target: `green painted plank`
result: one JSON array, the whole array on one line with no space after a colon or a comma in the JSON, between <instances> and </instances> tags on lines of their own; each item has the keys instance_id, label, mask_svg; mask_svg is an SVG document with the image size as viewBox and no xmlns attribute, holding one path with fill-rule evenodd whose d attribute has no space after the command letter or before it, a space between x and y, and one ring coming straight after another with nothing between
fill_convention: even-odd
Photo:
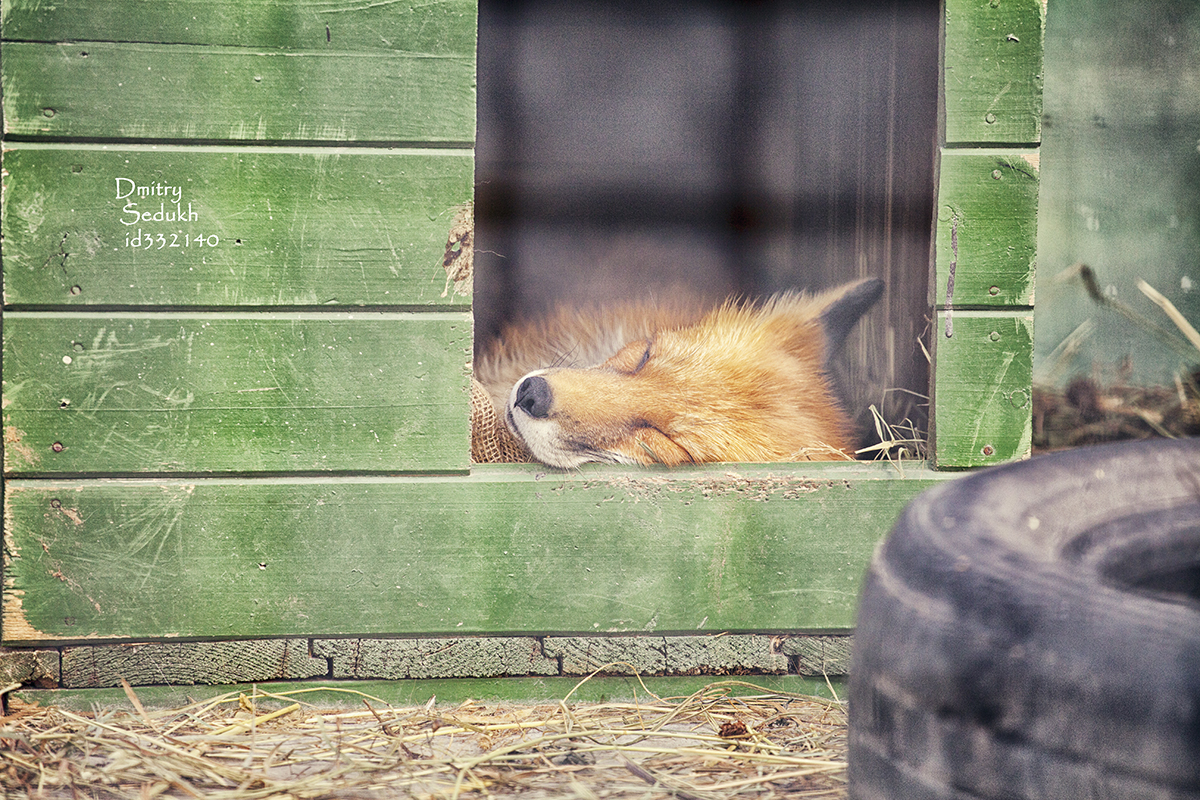
<instances>
[{"instance_id":1,"label":"green painted plank","mask_svg":"<svg viewBox=\"0 0 1200 800\"><path fill-rule=\"evenodd\" d=\"M469 146L475 135L475 54L436 55L410 52L329 54L318 50L286 51L194 45L88 42L50 44L7 41L3 46L3 109L7 135L139 139L267 141L451 142Z\"/></svg>"},{"instance_id":2,"label":"green painted plank","mask_svg":"<svg viewBox=\"0 0 1200 800\"><path fill-rule=\"evenodd\" d=\"M549 473L536 466L476 469L469 477L157 481L23 480L6 482L7 556L2 633L4 643L293 636L466 635L476 634L842 630L851 628L860 580L874 548L907 502L939 477L917 466L901 471L877 463L721 467L666 470L583 469L570 473Z\"/></svg>"},{"instance_id":3,"label":"green painted plank","mask_svg":"<svg viewBox=\"0 0 1200 800\"><path fill-rule=\"evenodd\" d=\"M844 680L787 676L748 676L723 679L716 676L626 677L598 676L585 681L575 677L529 677L486 679L431 679L388 681L317 681L251 683L216 687L172 686L136 687L135 694L145 709L173 709L226 696L236 703L239 694L254 697L261 706L269 708L298 700L319 708L362 707L363 699L396 707L423 706L435 699L438 707L455 706L470 700L481 702L544 702L566 699L571 703L582 702L651 701L655 698L685 698L704 690L739 697L787 693L830 699L846 696ZM44 690L23 688L10 695L25 702L87 712L101 707L134 710L124 689Z\"/></svg>"},{"instance_id":4,"label":"green painted plank","mask_svg":"<svg viewBox=\"0 0 1200 800\"><path fill-rule=\"evenodd\" d=\"M392 51L418 53L433 56L473 57L475 48L476 0L440 0L436 3L334 2L327 0L166 0L57 0L51 4L41 0L2 0L4 39L42 42L95 41L168 43L310 50L329 52Z\"/></svg>"},{"instance_id":5,"label":"green painted plank","mask_svg":"<svg viewBox=\"0 0 1200 800\"><path fill-rule=\"evenodd\" d=\"M943 73L945 144L1032 144L1040 141L1041 129L1043 72L1042 48L1045 10L1044 0L945 0Z\"/></svg>"},{"instance_id":6,"label":"green painted plank","mask_svg":"<svg viewBox=\"0 0 1200 800\"><path fill-rule=\"evenodd\" d=\"M1032 306L1037 250L1038 175L1036 152L1016 153L969 150L942 150L940 161L935 249L936 279L932 302L938 308L957 306Z\"/></svg>"},{"instance_id":7,"label":"green painted plank","mask_svg":"<svg viewBox=\"0 0 1200 800\"><path fill-rule=\"evenodd\" d=\"M970 312L952 311L939 313L935 333L935 374L933 450L938 468L958 468L993 465L1030 455L1032 426L1031 408L1033 312Z\"/></svg>"},{"instance_id":8,"label":"green painted plank","mask_svg":"<svg viewBox=\"0 0 1200 800\"><path fill-rule=\"evenodd\" d=\"M308 313L261 315L67 314L9 313L4 316L3 378L6 474L192 473L271 471L459 471L468 469L469 439L467 367L472 344L469 313L379 314Z\"/></svg>"},{"instance_id":9,"label":"green painted plank","mask_svg":"<svg viewBox=\"0 0 1200 800\"><path fill-rule=\"evenodd\" d=\"M73 148L20 145L4 153L3 232L5 305L166 305L170 306L349 305L400 306L452 303L442 266L447 236L458 208L473 197L473 158L470 151L343 149L281 152L281 148Z\"/></svg>"}]
</instances>

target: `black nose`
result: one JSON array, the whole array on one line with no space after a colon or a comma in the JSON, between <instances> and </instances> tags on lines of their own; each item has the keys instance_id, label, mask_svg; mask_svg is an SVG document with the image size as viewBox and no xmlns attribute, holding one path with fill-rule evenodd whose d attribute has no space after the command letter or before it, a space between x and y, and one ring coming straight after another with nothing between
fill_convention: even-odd
<instances>
[{"instance_id":1,"label":"black nose","mask_svg":"<svg viewBox=\"0 0 1200 800\"><path fill-rule=\"evenodd\" d=\"M552 397L550 385L545 379L539 376L533 376L525 379L519 384L514 401L514 406L521 409L530 416L536 418L545 418L549 414Z\"/></svg>"}]
</instances>

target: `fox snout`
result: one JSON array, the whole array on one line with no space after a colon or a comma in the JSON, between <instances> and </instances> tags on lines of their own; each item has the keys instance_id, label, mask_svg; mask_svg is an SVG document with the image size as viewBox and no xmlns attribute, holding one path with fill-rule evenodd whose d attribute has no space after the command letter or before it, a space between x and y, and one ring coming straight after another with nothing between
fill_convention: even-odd
<instances>
[{"instance_id":1,"label":"fox snout","mask_svg":"<svg viewBox=\"0 0 1200 800\"><path fill-rule=\"evenodd\" d=\"M676 388L661 382L661 375L628 373L615 365L616 356L598 367L583 369L548 369L535 371L519 380L511 391L505 414L507 423L539 461L555 467L572 468L586 462L638 464L679 464L698 460L684 446L676 410L682 406Z\"/></svg>"}]
</instances>

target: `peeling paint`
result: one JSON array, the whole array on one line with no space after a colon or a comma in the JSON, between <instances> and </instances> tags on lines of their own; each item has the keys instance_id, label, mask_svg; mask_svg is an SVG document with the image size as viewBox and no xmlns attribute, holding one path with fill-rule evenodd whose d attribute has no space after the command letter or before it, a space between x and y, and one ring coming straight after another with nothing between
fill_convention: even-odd
<instances>
[{"instance_id":1,"label":"peeling paint","mask_svg":"<svg viewBox=\"0 0 1200 800\"><path fill-rule=\"evenodd\" d=\"M833 485L834 481L820 481L788 475L768 475L760 477L746 477L730 471L721 477L680 479L656 476L618 477L600 481L589 481L583 484L584 489L610 487L623 491L633 502L660 498L668 492L675 494L698 494L703 500L734 497L752 501L765 502L775 496L785 500L792 500Z\"/></svg>"},{"instance_id":2,"label":"peeling paint","mask_svg":"<svg viewBox=\"0 0 1200 800\"><path fill-rule=\"evenodd\" d=\"M24 440L27 435L24 431L13 426L5 426L4 433L5 467L7 472L21 467L36 468L40 463L40 457Z\"/></svg>"},{"instance_id":3,"label":"peeling paint","mask_svg":"<svg viewBox=\"0 0 1200 800\"><path fill-rule=\"evenodd\" d=\"M73 638L44 633L33 626L28 622L23 605L23 599L24 591L6 586L4 596L2 622L3 638L4 644L19 643L30 643L42 641L65 641Z\"/></svg>"}]
</instances>

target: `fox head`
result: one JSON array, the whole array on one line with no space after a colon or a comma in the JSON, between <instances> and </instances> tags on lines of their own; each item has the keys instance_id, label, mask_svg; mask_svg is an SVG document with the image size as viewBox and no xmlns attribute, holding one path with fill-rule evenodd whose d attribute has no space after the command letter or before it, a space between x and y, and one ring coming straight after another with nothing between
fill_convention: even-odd
<instances>
[{"instance_id":1,"label":"fox head","mask_svg":"<svg viewBox=\"0 0 1200 800\"><path fill-rule=\"evenodd\" d=\"M760 304L730 302L687 319L669 318L661 324L626 324L624 330L634 331L615 353L599 364L584 368L551 367L527 373L512 386L503 411L509 426L539 462L568 469L590 461L635 464L676 464L721 461L784 461L845 459L852 448L848 422L824 374L826 362L860 317L881 296L883 283L871 278L817 296L786 292Z\"/></svg>"}]
</instances>

